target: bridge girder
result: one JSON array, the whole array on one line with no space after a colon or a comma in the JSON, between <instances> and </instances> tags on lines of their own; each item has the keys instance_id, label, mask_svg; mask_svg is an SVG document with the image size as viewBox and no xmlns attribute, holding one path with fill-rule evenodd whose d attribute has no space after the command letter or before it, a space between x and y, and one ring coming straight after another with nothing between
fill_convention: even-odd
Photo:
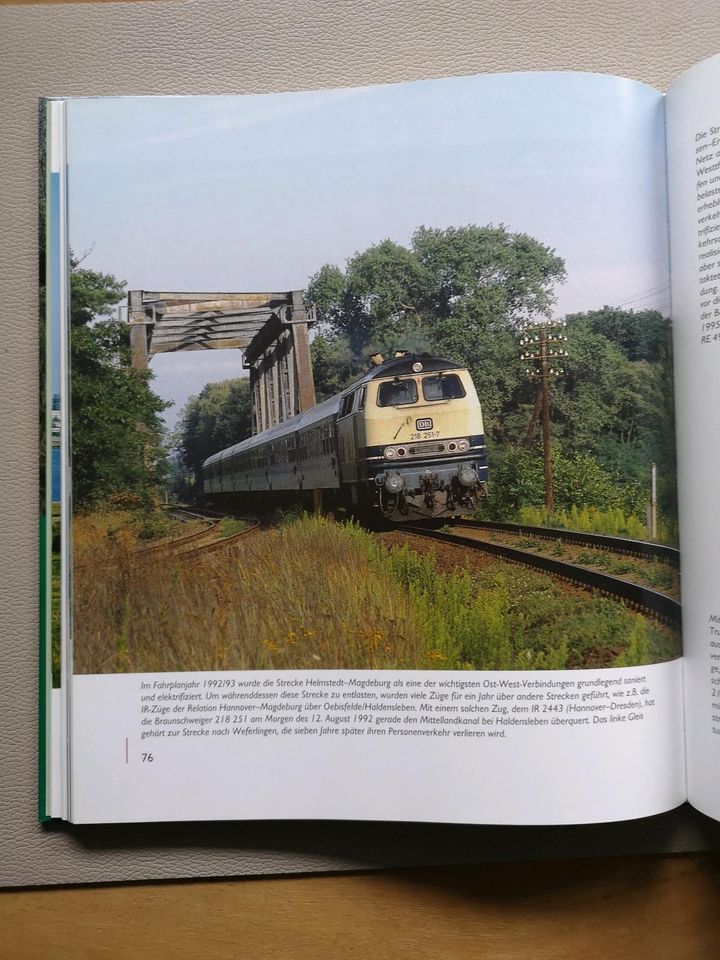
<instances>
[{"instance_id":1,"label":"bridge girder","mask_svg":"<svg viewBox=\"0 0 720 960\"><path fill-rule=\"evenodd\" d=\"M309 328L315 321L314 307L308 314L301 289L287 292L211 293L151 291L133 290L128 293L128 309L133 367L145 369L151 356L162 353L213 349L241 349L244 354L244 365L250 372L253 414L253 433L261 432L314 405L316 401L309 348Z\"/></svg>"}]
</instances>

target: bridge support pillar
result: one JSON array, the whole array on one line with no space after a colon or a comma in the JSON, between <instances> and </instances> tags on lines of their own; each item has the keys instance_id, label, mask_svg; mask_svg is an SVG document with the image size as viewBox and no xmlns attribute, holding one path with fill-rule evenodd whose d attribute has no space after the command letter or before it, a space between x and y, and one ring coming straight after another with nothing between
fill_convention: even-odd
<instances>
[{"instance_id":1,"label":"bridge support pillar","mask_svg":"<svg viewBox=\"0 0 720 960\"><path fill-rule=\"evenodd\" d=\"M147 327L150 322L145 311L143 300L143 291L133 290L128 293L128 319L130 330L131 360L132 367L138 369L148 369L148 344Z\"/></svg>"},{"instance_id":2,"label":"bridge support pillar","mask_svg":"<svg viewBox=\"0 0 720 960\"><path fill-rule=\"evenodd\" d=\"M297 374L297 389L300 413L315 405L316 400L310 350L307 315L301 291L292 291L292 327L295 362L295 366Z\"/></svg>"}]
</instances>

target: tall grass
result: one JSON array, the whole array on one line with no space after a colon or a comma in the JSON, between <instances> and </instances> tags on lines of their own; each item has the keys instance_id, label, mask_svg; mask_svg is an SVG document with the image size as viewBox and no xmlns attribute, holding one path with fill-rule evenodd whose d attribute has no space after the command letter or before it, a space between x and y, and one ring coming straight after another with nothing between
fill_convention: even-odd
<instances>
[{"instance_id":1,"label":"tall grass","mask_svg":"<svg viewBox=\"0 0 720 960\"><path fill-rule=\"evenodd\" d=\"M677 656L676 638L611 601L566 592L543 576L499 562L485 568L440 572L434 555L416 553L407 546L387 548L363 529L312 516L304 516L247 536L222 552L200 553L186 560L179 557L146 558L115 543L113 563L81 565L75 577L74 618L76 672L93 672L301 668L516 669L611 665L624 658L636 665Z\"/></svg>"},{"instance_id":2,"label":"tall grass","mask_svg":"<svg viewBox=\"0 0 720 960\"><path fill-rule=\"evenodd\" d=\"M523 506L518 512L518 522L538 526L543 526L643 540L649 540L650 536L646 524L633 515L623 512L619 507L603 510L592 507L580 507L574 506L568 510L557 509L550 513L543 507ZM662 518L658 518L655 541L673 545L677 544L677 531L674 524Z\"/></svg>"}]
</instances>

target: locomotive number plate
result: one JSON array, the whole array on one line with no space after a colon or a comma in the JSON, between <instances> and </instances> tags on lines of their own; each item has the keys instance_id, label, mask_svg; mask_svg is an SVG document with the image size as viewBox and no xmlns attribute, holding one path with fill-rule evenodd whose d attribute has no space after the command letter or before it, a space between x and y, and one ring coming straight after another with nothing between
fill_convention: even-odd
<instances>
[{"instance_id":1,"label":"locomotive number plate","mask_svg":"<svg viewBox=\"0 0 720 960\"><path fill-rule=\"evenodd\" d=\"M416 419L416 431L427 431L432 430L433 426L433 420L429 418Z\"/></svg>"}]
</instances>

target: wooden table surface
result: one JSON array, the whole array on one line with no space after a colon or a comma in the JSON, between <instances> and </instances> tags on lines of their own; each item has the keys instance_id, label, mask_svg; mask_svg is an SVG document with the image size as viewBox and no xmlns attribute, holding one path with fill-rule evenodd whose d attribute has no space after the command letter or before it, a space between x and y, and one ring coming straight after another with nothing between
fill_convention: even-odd
<instances>
[{"instance_id":1,"label":"wooden table surface","mask_svg":"<svg viewBox=\"0 0 720 960\"><path fill-rule=\"evenodd\" d=\"M720 854L707 854L482 865L268 879L59 888L10 892L0 895L1 956L6 960L81 960L134 958L238 958L249 960L364 958L429 960L479 958L498 960L575 960L589 956L609 960L709 960L720 955Z\"/></svg>"}]
</instances>

